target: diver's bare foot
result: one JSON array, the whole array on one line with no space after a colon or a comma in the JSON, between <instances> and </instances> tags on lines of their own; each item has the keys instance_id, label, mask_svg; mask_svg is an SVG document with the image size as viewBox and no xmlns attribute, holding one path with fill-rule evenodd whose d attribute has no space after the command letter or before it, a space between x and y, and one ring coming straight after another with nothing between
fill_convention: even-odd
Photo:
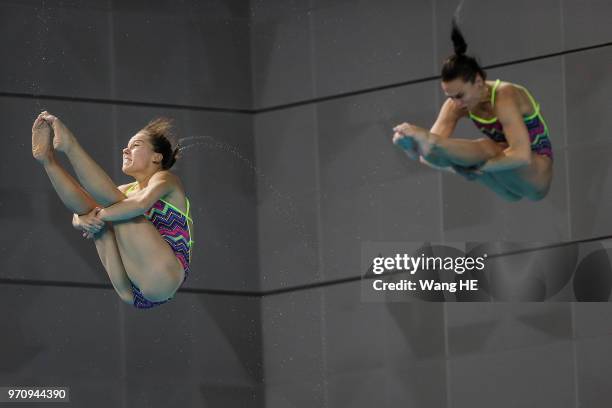
<instances>
[{"instance_id":1,"label":"diver's bare foot","mask_svg":"<svg viewBox=\"0 0 612 408\"><path fill-rule=\"evenodd\" d=\"M412 136L418 146L419 151L421 152L423 156L429 156L432 152L434 147L434 143L433 136L430 136L429 132L424 133L418 133Z\"/></svg>"},{"instance_id":2,"label":"diver's bare foot","mask_svg":"<svg viewBox=\"0 0 612 408\"><path fill-rule=\"evenodd\" d=\"M54 149L63 152L67 154L74 145L76 143L76 139L70 130L55 116L45 111L43 115L44 120L52 126L54 134L53 141L53 145Z\"/></svg>"},{"instance_id":3,"label":"diver's bare foot","mask_svg":"<svg viewBox=\"0 0 612 408\"><path fill-rule=\"evenodd\" d=\"M419 159L420 155L417 144L412 137L409 137L397 132L393 136L392 140L394 144L402 148L408 157L415 160Z\"/></svg>"},{"instance_id":4,"label":"diver's bare foot","mask_svg":"<svg viewBox=\"0 0 612 408\"><path fill-rule=\"evenodd\" d=\"M429 133L426 129L421 128L415 125L408 123L403 123L393 128L393 130L398 133L404 136L412 138L418 146L418 150L422 156L427 156L431 153L434 146L434 135Z\"/></svg>"},{"instance_id":5,"label":"diver's bare foot","mask_svg":"<svg viewBox=\"0 0 612 408\"><path fill-rule=\"evenodd\" d=\"M33 124L32 131L32 153L34 158L38 161L44 164L52 160L53 158L53 149L51 139L51 127L43 118L42 112L36 119Z\"/></svg>"}]
</instances>

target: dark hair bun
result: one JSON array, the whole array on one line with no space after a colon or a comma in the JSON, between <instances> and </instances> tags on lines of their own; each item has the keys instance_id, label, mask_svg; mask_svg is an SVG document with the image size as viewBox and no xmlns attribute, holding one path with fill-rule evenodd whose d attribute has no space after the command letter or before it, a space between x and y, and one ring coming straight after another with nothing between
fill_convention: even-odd
<instances>
[{"instance_id":1,"label":"dark hair bun","mask_svg":"<svg viewBox=\"0 0 612 408\"><path fill-rule=\"evenodd\" d=\"M443 82L451 81L459 77L464 81L468 81L473 83L478 75L484 80L486 79L486 74L475 58L466 54L467 48L467 44L458 26L456 18L453 16L451 36L455 53L445 60L442 69L441 77Z\"/></svg>"},{"instance_id":2,"label":"dark hair bun","mask_svg":"<svg viewBox=\"0 0 612 408\"><path fill-rule=\"evenodd\" d=\"M460 30L459 29L455 17L452 20L452 27L451 38L453 43L454 51L457 56L461 56L465 54L467 50L467 44Z\"/></svg>"}]
</instances>

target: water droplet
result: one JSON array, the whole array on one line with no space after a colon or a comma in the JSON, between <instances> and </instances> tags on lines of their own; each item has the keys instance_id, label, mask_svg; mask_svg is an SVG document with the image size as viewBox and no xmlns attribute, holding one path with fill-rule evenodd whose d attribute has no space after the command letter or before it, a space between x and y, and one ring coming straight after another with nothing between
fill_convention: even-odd
<instances>
[{"instance_id":1,"label":"water droplet","mask_svg":"<svg viewBox=\"0 0 612 408\"><path fill-rule=\"evenodd\" d=\"M305 231L305 224L299 215L294 202L291 196L280 191L271 184L264 173L254 165L253 161L247 158L240 152L238 148L228 143L222 142L217 140L211 136L193 136L179 139L180 153L183 154L195 148L214 149L231 154L242 163L247 166L249 170L253 172L259 180L258 186L265 186L266 190L271 192L272 203L272 207L276 213L280 215L282 220L290 225L290 226L296 233L301 241L302 240L306 247L310 246L314 247L313 237ZM312 252L307 252L306 256L310 264L316 264L316 255ZM190 140L190 144L184 143Z\"/></svg>"}]
</instances>

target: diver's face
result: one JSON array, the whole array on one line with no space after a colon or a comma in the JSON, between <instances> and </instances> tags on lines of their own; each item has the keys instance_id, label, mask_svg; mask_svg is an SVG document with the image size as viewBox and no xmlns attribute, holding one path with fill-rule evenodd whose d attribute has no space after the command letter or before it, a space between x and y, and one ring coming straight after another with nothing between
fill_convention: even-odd
<instances>
[{"instance_id":1,"label":"diver's face","mask_svg":"<svg viewBox=\"0 0 612 408\"><path fill-rule=\"evenodd\" d=\"M484 82L480 76L478 75L474 82L465 81L459 78L446 82L442 82L441 86L446 96L452 99L456 106L462 109L466 108L470 110L475 108L481 101L484 88Z\"/></svg>"},{"instance_id":2,"label":"diver's face","mask_svg":"<svg viewBox=\"0 0 612 408\"><path fill-rule=\"evenodd\" d=\"M129 141L127 147L123 149L123 155L122 170L125 174L129 175L146 169L159 159L159 154L154 152L148 136L141 132L137 132Z\"/></svg>"}]
</instances>

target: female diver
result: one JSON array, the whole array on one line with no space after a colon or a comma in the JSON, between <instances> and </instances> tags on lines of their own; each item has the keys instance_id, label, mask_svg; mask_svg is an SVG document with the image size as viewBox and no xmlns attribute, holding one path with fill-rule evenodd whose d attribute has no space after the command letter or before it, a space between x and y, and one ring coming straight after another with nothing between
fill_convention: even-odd
<instances>
[{"instance_id":1,"label":"female diver","mask_svg":"<svg viewBox=\"0 0 612 408\"><path fill-rule=\"evenodd\" d=\"M42 164L62 202L74 213L73 226L83 232L83 236L93 239L100 258L116 291L122 300L138 308L150 308L164 303L171 299L188 276L192 242L191 237L192 221L189 215L189 202L186 197L180 179L167 170L175 163L178 148L172 149L168 136L171 129L170 121L160 118L151 122L132 137L123 152L122 172L136 180L131 184L116 186L109 177L82 148L70 130L56 117L45 111L40 114L34 122L32 130L32 149L34 158ZM55 156L55 151L63 152L68 158L74 169L80 184L60 165Z\"/></svg>"},{"instance_id":2,"label":"female diver","mask_svg":"<svg viewBox=\"0 0 612 408\"><path fill-rule=\"evenodd\" d=\"M409 123L404 123L394 127L393 142L405 149L408 155L432 167L449 170L472 180L477 180L508 201L518 201L524 197L536 201L545 197L551 184L553 169L553 157L548 128L541 114L539 105L524 87L499 80L486 82L486 75L474 58L466 55L467 45L454 19L452 25L452 37L455 53L443 63L441 87L448 98L443 105L436 121L429 131ZM475 140L450 138L458 121L467 115L487 137Z\"/></svg>"}]
</instances>

